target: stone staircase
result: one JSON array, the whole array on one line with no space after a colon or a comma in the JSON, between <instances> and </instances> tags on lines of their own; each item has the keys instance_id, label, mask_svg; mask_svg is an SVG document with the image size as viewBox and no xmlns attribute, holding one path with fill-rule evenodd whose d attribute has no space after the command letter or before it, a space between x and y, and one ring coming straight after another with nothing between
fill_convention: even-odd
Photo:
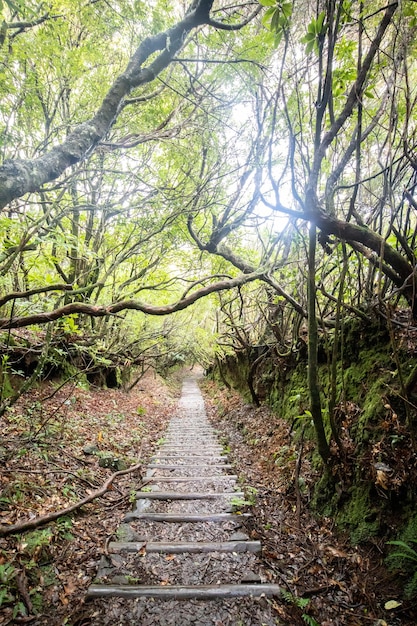
<instances>
[{"instance_id":1,"label":"stone staircase","mask_svg":"<svg viewBox=\"0 0 417 626\"><path fill-rule=\"evenodd\" d=\"M110 542L100 564L96 582L89 587L87 595L91 598L107 598L140 599L144 602L141 615L147 615L158 599L176 601L177 618L156 619L149 624L218 623L209 621L191 621L182 616L178 601L193 600L223 600L233 598L247 598L252 599L279 596L280 588L267 580L258 562L257 555L261 550L261 542L250 540L242 526L249 514L236 511L234 505L244 499L244 493L236 488L237 476L231 473L232 469L212 427L207 419L201 394L195 377L185 379L176 417L171 420L164 440L148 466L143 489L136 494L135 509L126 516L119 529L117 541ZM275 624L266 617L266 624ZM133 623L149 623L137 620ZM162 606L160 615L165 614Z\"/></svg>"}]
</instances>

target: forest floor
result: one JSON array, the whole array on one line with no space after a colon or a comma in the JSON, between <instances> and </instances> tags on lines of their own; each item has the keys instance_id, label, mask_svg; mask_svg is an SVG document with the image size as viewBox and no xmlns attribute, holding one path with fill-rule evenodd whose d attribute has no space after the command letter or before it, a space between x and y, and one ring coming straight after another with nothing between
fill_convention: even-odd
<instances>
[{"instance_id":1,"label":"forest floor","mask_svg":"<svg viewBox=\"0 0 417 626\"><path fill-rule=\"evenodd\" d=\"M180 392L180 374L168 383L155 374L149 372L130 393L113 389L87 389L76 385L59 388L51 383L44 384L19 401L0 421L0 624L29 624L37 626L87 626L92 620L92 607L85 600L85 592L96 574L99 560L124 516L132 507L132 497L141 484L141 470L118 476L106 492L74 513L30 531L1 536L1 530L11 525L63 509L81 500L102 486L115 471L147 461L164 433ZM205 380L202 385L210 418L222 434L222 441L246 491L246 499L252 501L252 517L247 528L251 538L262 540L264 565L271 579L281 585L286 601L272 601L278 625L291 626L314 623L323 626L411 626L417 624L417 610L401 599L401 588L396 577L387 571L383 561L383 545L376 541L360 547L352 547L344 536L337 535L330 519L315 519L308 510L310 487L320 473L310 465L306 454L300 455L287 424L265 407L256 408L246 404L233 392L220 389Z\"/></svg>"}]
</instances>

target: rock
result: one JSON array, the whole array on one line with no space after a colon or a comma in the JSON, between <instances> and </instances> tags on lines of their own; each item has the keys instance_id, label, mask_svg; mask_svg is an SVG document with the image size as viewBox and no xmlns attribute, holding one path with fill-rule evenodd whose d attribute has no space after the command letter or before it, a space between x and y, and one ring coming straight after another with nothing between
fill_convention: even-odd
<instances>
[{"instance_id":1,"label":"rock","mask_svg":"<svg viewBox=\"0 0 417 626\"><path fill-rule=\"evenodd\" d=\"M99 452L99 448L94 444L87 444L87 445L83 447L83 453L86 455L94 455L98 453Z\"/></svg>"},{"instance_id":2,"label":"rock","mask_svg":"<svg viewBox=\"0 0 417 626\"><path fill-rule=\"evenodd\" d=\"M146 541L146 538L145 538L131 528L130 524L122 523L119 527L116 532L117 537L119 541L132 542Z\"/></svg>"},{"instance_id":3,"label":"rock","mask_svg":"<svg viewBox=\"0 0 417 626\"><path fill-rule=\"evenodd\" d=\"M126 463L122 460L115 457L111 455L104 455L99 458L99 466L105 468L109 468L118 471L128 468L127 467Z\"/></svg>"},{"instance_id":4,"label":"rock","mask_svg":"<svg viewBox=\"0 0 417 626\"><path fill-rule=\"evenodd\" d=\"M245 541L249 540L249 536L246 534L242 532L235 532L230 536L229 540L232 541Z\"/></svg>"},{"instance_id":5,"label":"rock","mask_svg":"<svg viewBox=\"0 0 417 626\"><path fill-rule=\"evenodd\" d=\"M96 577L96 580L100 580L107 577L111 576L115 569L122 566L123 562L121 555L115 555L107 556L103 555L100 560Z\"/></svg>"},{"instance_id":6,"label":"rock","mask_svg":"<svg viewBox=\"0 0 417 626\"><path fill-rule=\"evenodd\" d=\"M251 571L248 571L241 579L241 583L248 583L261 584L262 580L260 575Z\"/></svg>"},{"instance_id":7,"label":"rock","mask_svg":"<svg viewBox=\"0 0 417 626\"><path fill-rule=\"evenodd\" d=\"M130 583L131 582L129 576L119 574L115 574L115 575L108 577L110 578L110 582L115 585L126 585Z\"/></svg>"}]
</instances>

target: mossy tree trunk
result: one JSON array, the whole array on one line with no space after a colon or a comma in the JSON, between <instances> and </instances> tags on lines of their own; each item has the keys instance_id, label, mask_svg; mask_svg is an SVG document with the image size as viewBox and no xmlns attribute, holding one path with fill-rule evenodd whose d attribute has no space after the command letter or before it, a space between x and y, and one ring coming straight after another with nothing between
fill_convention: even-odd
<instances>
[{"instance_id":1,"label":"mossy tree trunk","mask_svg":"<svg viewBox=\"0 0 417 626\"><path fill-rule=\"evenodd\" d=\"M330 451L325 432L322 415L321 402L318 381L318 329L316 313L316 291L315 274L316 242L316 226L311 222L309 229L308 279L308 385L310 401L310 408L316 433L319 454L326 464L330 456Z\"/></svg>"}]
</instances>

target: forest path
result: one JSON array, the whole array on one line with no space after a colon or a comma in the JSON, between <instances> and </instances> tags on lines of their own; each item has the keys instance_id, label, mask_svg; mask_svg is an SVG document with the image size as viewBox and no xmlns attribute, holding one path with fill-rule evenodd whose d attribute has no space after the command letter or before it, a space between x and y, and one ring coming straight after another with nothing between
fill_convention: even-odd
<instances>
[{"instance_id":1,"label":"forest path","mask_svg":"<svg viewBox=\"0 0 417 626\"><path fill-rule=\"evenodd\" d=\"M234 513L233 504L244 498L244 493L236 490L236 478L215 433L207 418L196 376L189 376L184 381L176 415L171 420L165 437L147 468L144 488L136 494L135 509L127 515L118 532L118 541L110 542L100 565L97 580L87 591L95 603L91 624L144 624L179 625L276 624L276 615L266 598L280 594L278 585L268 583L257 556L261 549L260 541L250 541L243 525L248 514Z\"/></svg>"}]
</instances>

